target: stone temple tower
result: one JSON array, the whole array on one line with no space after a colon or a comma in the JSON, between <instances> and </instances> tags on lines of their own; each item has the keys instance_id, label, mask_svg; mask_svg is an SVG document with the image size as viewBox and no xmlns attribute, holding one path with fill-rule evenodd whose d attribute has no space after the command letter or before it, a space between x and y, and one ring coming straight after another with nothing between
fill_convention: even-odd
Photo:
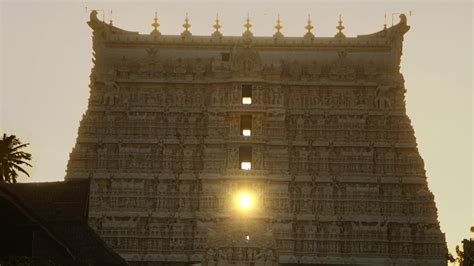
<instances>
[{"instance_id":1,"label":"stone temple tower","mask_svg":"<svg viewBox=\"0 0 474 266\"><path fill-rule=\"evenodd\" d=\"M439 226L433 194L428 190L423 161L418 151L413 129L406 113L404 80L400 70L403 36L409 29L405 15L401 15L399 23L373 34L345 37L341 19L335 37L320 37L313 34L310 19L304 37L285 37L279 19L272 37L254 37L248 17L242 36L222 36L218 18L211 36L193 36L187 17L180 35L160 34L158 19L152 24L154 30L149 34L126 31L99 20L94 10L88 23L93 31L93 61L88 108L80 124L77 140L68 164L66 179L91 178L89 223L107 244L133 265L289 265L296 264L329 265L445 265L446 243ZM250 195L243 200L252 208L244 209L237 204L241 194Z\"/></svg>"}]
</instances>

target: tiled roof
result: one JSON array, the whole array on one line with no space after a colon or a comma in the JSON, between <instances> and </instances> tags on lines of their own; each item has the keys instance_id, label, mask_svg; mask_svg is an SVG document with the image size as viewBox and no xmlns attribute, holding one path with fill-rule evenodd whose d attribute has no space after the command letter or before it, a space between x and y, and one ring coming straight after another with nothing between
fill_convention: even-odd
<instances>
[{"instance_id":1,"label":"tiled roof","mask_svg":"<svg viewBox=\"0 0 474 266\"><path fill-rule=\"evenodd\" d=\"M64 182L28 183L21 183L5 185L0 185L7 189L14 194L47 225L58 238L62 240L73 253L78 260L89 265L127 265L126 261L122 258L106 245L104 241L91 229L87 223L89 188L90 185L89 180L71 180Z\"/></svg>"}]
</instances>

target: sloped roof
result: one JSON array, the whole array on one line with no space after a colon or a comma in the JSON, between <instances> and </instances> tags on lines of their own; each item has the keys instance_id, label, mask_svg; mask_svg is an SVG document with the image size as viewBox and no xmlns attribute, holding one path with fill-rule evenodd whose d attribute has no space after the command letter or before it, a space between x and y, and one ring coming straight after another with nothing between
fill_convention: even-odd
<instances>
[{"instance_id":1,"label":"sloped roof","mask_svg":"<svg viewBox=\"0 0 474 266\"><path fill-rule=\"evenodd\" d=\"M56 182L34 183L0 184L1 188L6 189L12 193L26 206L35 213L58 238L62 240L78 260L85 263L95 265L127 265L126 261L122 258L106 245L104 241L91 229L87 223L88 205L90 180L69 180L65 182Z\"/></svg>"},{"instance_id":2,"label":"sloped roof","mask_svg":"<svg viewBox=\"0 0 474 266\"><path fill-rule=\"evenodd\" d=\"M22 199L23 202L33 209L36 213L49 222L56 221L79 220L87 220L89 189L89 180L71 180L73 181L61 182L24 183L19 183L8 185L8 189L9 189Z\"/></svg>"},{"instance_id":3,"label":"sloped roof","mask_svg":"<svg viewBox=\"0 0 474 266\"><path fill-rule=\"evenodd\" d=\"M24 204L20 198L7 188L4 184L0 183L0 225L3 230L15 230L22 227L28 227L33 230L33 228L43 234L54 243L55 242L58 253L64 255L66 259L74 260L76 259L70 248L66 244L54 231L51 226L50 226L30 208ZM3 251L4 246L0 245ZM1 245L6 243L0 243Z\"/></svg>"}]
</instances>

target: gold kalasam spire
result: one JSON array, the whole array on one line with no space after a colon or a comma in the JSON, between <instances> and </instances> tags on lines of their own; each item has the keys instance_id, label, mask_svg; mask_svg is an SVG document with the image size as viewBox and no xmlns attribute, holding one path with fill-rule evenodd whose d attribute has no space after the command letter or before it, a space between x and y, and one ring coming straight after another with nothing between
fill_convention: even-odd
<instances>
[{"instance_id":1,"label":"gold kalasam spire","mask_svg":"<svg viewBox=\"0 0 474 266\"><path fill-rule=\"evenodd\" d=\"M158 27L161 25L158 23L157 12L155 12L155 16L153 20L155 21L150 25L155 29L150 33L155 34L160 34L159 29L158 31Z\"/></svg>"},{"instance_id":2,"label":"gold kalasam spire","mask_svg":"<svg viewBox=\"0 0 474 266\"><path fill-rule=\"evenodd\" d=\"M220 31L218 30L222 27L219 22L220 22L219 19L218 13L217 15L216 13L216 17L215 24L213 26L217 32L218 31Z\"/></svg>"},{"instance_id":3,"label":"gold kalasam spire","mask_svg":"<svg viewBox=\"0 0 474 266\"><path fill-rule=\"evenodd\" d=\"M308 15L307 26L306 24L305 28L309 34L310 31L311 32L314 27L313 28L311 18L309 13Z\"/></svg>"},{"instance_id":4,"label":"gold kalasam spire","mask_svg":"<svg viewBox=\"0 0 474 266\"><path fill-rule=\"evenodd\" d=\"M280 32L283 27L281 24L280 16L278 13L277 19L277 23L275 27L275 29L278 31L276 32Z\"/></svg>"},{"instance_id":5,"label":"gold kalasam spire","mask_svg":"<svg viewBox=\"0 0 474 266\"><path fill-rule=\"evenodd\" d=\"M305 35L305 37L314 37L314 34L310 31L312 31L314 27L313 28L311 18L309 13L308 15L307 26L306 24L305 28L307 31Z\"/></svg>"},{"instance_id":6,"label":"gold kalasam spire","mask_svg":"<svg viewBox=\"0 0 474 266\"><path fill-rule=\"evenodd\" d=\"M185 30L185 31L189 31L189 29L191 26L191 24L189 22L188 13L186 13L185 21L186 22L182 25Z\"/></svg>"},{"instance_id":7,"label":"gold kalasam spire","mask_svg":"<svg viewBox=\"0 0 474 266\"><path fill-rule=\"evenodd\" d=\"M211 35L214 37L222 37L222 33L218 30L222 27L219 22L219 18L218 14L216 14L216 18L215 23L213 26L213 27L215 30L213 34Z\"/></svg>"},{"instance_id":8,"label":"gold kalasam spire","mask_svg":"<svg viewBox=\"0 0 474 266\"><path fill-rule=\"evenodd\" d=\"M250 31L250 29L252 26L251 22L250 24L249 14L247 12L247 16L246 23L245 22L244 26L246 29L246 31Z\"/></svg>"},{"instance_id":9,"label":"gold kalasam spire","mask_svg":"<svg viewBox=\"0 0 474 266\"><path fill-rule=\"evenodd\" d=\"M283 37L283 33L282 35L281 30L284 27L281 24L280 16L278 13L277 20L276 24L274 28L276 29L276 33L272 36L277 37Z\"/></svg>"},{"instance_id":10,"label":"gold kalasam spire","mask_svg":"<svg viewBox=\"0 0 474 266\"><path fill-rule=\"evenodd\" d=\"M386 24L387 20L387 15L385 12L384 17L384 30L388 29L387 28L387 22Z\"/></svg>"},{"instance_id":11,"label":"gold kalasam spire","mask_svg":"<svg viewBox=\"0 0 474 266\"><path fill-rule=\"evenodd\" d=\"M343 30L346 28L341 24L343 23L342 19L342 15L339 15L338 27L337 25L336 30L337 28L338 32L335 36L336 37L345 37L344 33L342 33L342 29Z\"/></svg>"},{"instance_id":12,"label":"gold kalasam spire","mask_svg":"<svg viewBox=\"0 0 474 266\"><path fill-rule=\"evenodd\" d=\"M191 24L189 22L188 13L186 13L185 21L186 22L182 25L185 30L181 33L181 36L185 37L190 36L191 36L191 31L190 33L189 29L191 26Z\"/></svg>"},{"instance_id":13,"label":"gold kalasam spire","mask_svg":"<svg viewBox=\"0 0 474 266\"><path fill-rule=\"evenodd\" d=\"M247 16L246 23L245 22L244 26L246 29L247 30L243 33L243 37L245 38L249 38L253 37L253 35L251 31L250 30L251 26L252 28L252 24L250 22L249 15L247 12Z\"/></svg>"},{"instance_id":14,"label":"gold kalasam spire","mask_svg":"<svg viewBox=\"0 0 474 266\"><path fill-rule=\"evenodd\" d=\"M113 14L113 10L110 10L110 16L109 25L112 26L113 26L113 22L112 18Z\"/></svg>"}]
</instances>

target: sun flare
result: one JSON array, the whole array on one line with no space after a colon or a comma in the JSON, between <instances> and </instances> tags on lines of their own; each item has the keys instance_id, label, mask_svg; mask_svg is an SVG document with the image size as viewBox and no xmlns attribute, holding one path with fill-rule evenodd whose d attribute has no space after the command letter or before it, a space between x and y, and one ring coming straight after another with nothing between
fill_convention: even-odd
<instances>
[{"instance_id":1,"label":"sun flare","mask_svg":"<svg viewBox=\"0 0 474 266\"><path fill-rule=\"evenodd\" d=\"M250 194L246 192L241 192L243 193L239 193L237 197L237 205L239 209L244 210L248 210L252 208L253 206L253 199L251 195Z\"/></svg>"}]
</instances>

